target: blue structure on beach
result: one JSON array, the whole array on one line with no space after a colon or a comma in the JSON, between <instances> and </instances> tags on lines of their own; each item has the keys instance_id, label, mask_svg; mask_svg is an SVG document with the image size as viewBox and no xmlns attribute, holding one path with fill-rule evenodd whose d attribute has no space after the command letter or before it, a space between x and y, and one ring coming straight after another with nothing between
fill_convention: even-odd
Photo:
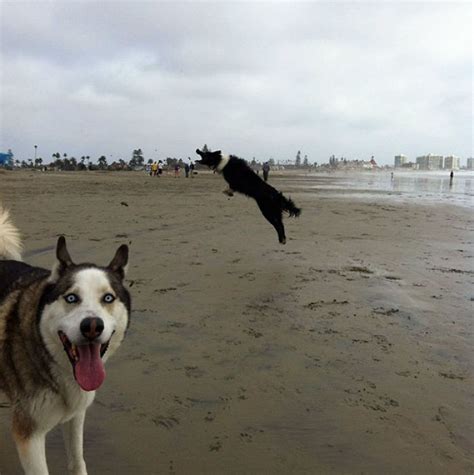
<instances>
[{"instance_id":1,"label":"blue structure on beach","mask_svg":"<svg viewBox=\"0 0 474 475\"><path fill-rule=\"evenodd\" d=\"M13 165L13 154L10 149L8 152L9 153L1 153L0 151L0 166L5 167L5 166L9 167Z\"/></svg>"}]
</instances>

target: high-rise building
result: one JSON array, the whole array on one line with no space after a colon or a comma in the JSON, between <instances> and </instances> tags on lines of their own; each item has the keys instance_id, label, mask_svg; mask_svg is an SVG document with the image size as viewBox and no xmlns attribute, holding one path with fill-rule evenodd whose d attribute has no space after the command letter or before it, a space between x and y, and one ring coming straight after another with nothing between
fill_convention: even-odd
<instances>
[{"instance_id":1,"label":"high-rise building","mask_svg":"<svg viewBox=\"0 0 474 475\"><path fill-rule=\"evenodd\" d=\"M460 158L455 156L448 156L444 158L444 169L458 170L460 167Z\"/></svg>"},{"instance_id":2,"label":"high-rise building","mask_svg":"<svg viewBox=\"0 0 474 475\"><path fill-rule=\"evenodd\" d=\"M422 156L416 158L416 162L420 170L439 170L443 168L443 157L430 154Z\"/></svg>"},{"instance_id":3,"label":"high-rise building","mask_svg":"<svg viewBox=\"0 0 474 475\"><path fill-rule=\"evenodd\" d=\"M471 169L470 170L474 169L474 157L473 159L472 157L467 159L467 169Z\"/></svg>"},{"instance_id":4,"label":"high-rise building","mask_svg":"<svg viewBox=\"0 0 474 475\"><path fill-rule=\"evenodd\" d=\"M407 161L407 157L403 155L398 155L394 157L394 167L397 168L401 168Z\"/></svg>"}]
</instances>

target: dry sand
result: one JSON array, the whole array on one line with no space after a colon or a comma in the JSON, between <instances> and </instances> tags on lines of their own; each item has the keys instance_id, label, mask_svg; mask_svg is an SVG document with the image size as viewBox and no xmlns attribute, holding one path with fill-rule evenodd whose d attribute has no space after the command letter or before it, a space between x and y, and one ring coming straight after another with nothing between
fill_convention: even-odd
<instances>
[{"instance_id":1,"label":"dry sand","mask_svg":"<svg viewBox=\"0 0 474 475\"><path fill-rule=\"evenodd\" d=\"M73 258L106 264L120 243L131 243L131 263L128 276L134 303L131 329L120 351L109 362L107 379L86 419L85 454L90 474L210 473L214 474L315 473L470 473L474 471L472 349L473 218L469 211L460 207L369 203L306 192L295 186L305 177L275 177L271 182L303 207L301 219L286 219L288 245L279 246L275 232L261 216L254 202L239 195L228 199L221 192L225 185L220 177L203 173L194 179L151 178L140 173L48 173L17 172L0 175L0 200L9 207L25 238L25 261L49 268L57 235L66 234ZM20 472L9 430L9 410L0 402L0 469L3 475ZM65 457L59 429L49 435L47 451L51 473L65 474Z\"/></svg>"}]
</instances>

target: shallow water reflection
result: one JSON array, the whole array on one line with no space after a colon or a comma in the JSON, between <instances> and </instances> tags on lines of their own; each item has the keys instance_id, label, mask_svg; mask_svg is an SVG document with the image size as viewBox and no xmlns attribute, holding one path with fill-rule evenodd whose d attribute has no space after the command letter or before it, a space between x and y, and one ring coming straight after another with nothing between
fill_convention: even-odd
<instances>
[{"instance_id":1,"label":"shallow water reflection","mask_svg":"<svg viewBox=\"0 0 474 475\"><path fill-rule=\"evenodd\" d=\"M470 207L474 205L474 172L457 172L451 181L449 172L395 172L392 177L391 172L354 172L350 173L340 172L328 174L312 174L306 175L306 179L304 184L299 183L298 186L303 188L322 191L333 196L341 195L345 196L350 195L355 198L375 198L380 199L384 197L397 200L419 200L431 202L445 202Z\"/></svg>"}]
</instances>

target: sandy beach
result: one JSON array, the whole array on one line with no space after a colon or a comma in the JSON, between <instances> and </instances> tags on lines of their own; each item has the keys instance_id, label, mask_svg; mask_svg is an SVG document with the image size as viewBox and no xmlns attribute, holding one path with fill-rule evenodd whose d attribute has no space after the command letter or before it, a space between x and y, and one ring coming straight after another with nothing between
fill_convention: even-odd
<instances>
[{"instance_id":1,"label":"sandy beach","mask_svg":"<svg viewBox=\"0 0 474 475\"><path fill-rule=\"evenodd\" d=\"M253 201L241 196L223 196L224 183L218 175L200 173L195 179L153 178L138 172L97 172L47 173L20 171L0 174L0 201L9 208L24 237L26 263L51 267L57 235L66 234L73 259L107 264L119 243L130 243L131 253L128 280L133 299L132 324L123 345L107 366L107 378L86 418L85 456L90 474L245 474L388 473L465 474L474 472L473 364L472 333L474 235L472 209L448 204L364 201L342 196L337 198L305 188L309 176L273 176L270 182L304 208L301 218L285 220L288 243L283 247ZM0 472L4 475L17 474L20 470L9 427L10 411L0 398ZM66 473L65 454L59 428L48 437L47 452L51 474Z\"/></svg>"}]
</instances>

